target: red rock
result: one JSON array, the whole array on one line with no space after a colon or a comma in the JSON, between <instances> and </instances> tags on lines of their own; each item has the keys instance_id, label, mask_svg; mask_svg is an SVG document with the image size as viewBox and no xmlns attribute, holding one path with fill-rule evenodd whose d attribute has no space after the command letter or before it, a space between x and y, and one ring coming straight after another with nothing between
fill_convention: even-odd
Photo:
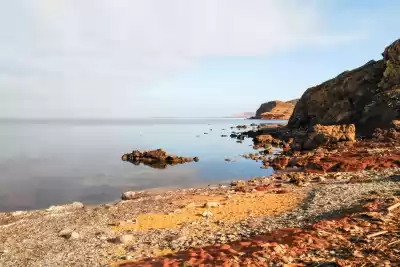
<instances>
[{"instance_id":1,"label":"red rock","mask_svg":"<svg viewBox=\"0 0 400 267\"><path fill-rule=\"evenodd\" d=\"M225 250L227 250L231 248L231 246L226 244L222 245L221 245L220 249Z\"/></svg>"},{"instance_id":2,"label":"red rock","mask_svg":"<svg viewBox=\"0 0 400 267\"><path fill-rule=\"evenodd\" d=\"M243 241L239 243L241 246L246 247L251 245L251 242L247 242Z\"/></svg>"}]
</instances>

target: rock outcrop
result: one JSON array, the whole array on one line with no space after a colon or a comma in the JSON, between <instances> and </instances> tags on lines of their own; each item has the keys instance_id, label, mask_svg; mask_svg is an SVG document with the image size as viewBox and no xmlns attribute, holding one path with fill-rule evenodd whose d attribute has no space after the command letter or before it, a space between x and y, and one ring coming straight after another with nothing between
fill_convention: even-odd
<instances>
[{"instance_id":1,"label":"rock outcrop","mask_svg":"<svg viewBox=\"0 0 400 267\"><path fill-rule=\"evenodd\" d=\"M309 127L318 124L326 125L349 124L355 124L358 134L370 136L376 128L388 128L392 126L392 121L400 118L400 40L397 40L385 49L383 56L383 60L375 61L371 61L364 65L351 71L346 71L334 78L317 86L307 89L297 104L287 126L291 128Z\"/></svg>"},{"instance_id":2,"label":"rock outcrop","mask_svg":"<svg viewBox=\"0 0 400 267\"><path fill-rule=\"evenodd\" d=\"M354 124L346 125L338 125L324 126L317 124L313 128L308 134L307 138L303 144L301 149L314 149L318 147L345 141L354 142L356 139L356 128Z\"/></svg>"},{"instance_id":3,"label":"rock outcrop","mask_svg":"<svg viewBox=\"0 0 400 267\"><path fill-rule=\"evenodd\" d=\"M288 120L291 116L292 114L297 101L297 99L286 102L275 100L277 101L272 101L262 104L256 112L255 119L276 120Z\"/></svg>"},{"instance_id":4,"label":"rock outcrop","mask_svg":"<svg viewBox=\"0 0 400 267\"><path fill-rule=\"evenodd\" d=\"M142 152L135 150L131 153L124 154L122 157L122 161L128 161L136 165L143 164L154 168L163 169L169 165L173 165L186 163L196 161L194 162L200 161L198 157L191 158L189 157L181 157L173 155L170 155L162 149L153 150L147 151Z\"/></svg>"}]
</instances>

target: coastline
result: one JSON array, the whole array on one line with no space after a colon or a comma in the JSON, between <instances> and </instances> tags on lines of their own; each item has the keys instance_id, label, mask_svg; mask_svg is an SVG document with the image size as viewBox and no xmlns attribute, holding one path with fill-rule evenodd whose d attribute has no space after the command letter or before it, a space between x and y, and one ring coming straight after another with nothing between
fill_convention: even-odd
<instances>
[{"instance_id":1,"label":"coastline","mask_svg":"<svg viewBox=\"0 0 400 267\"><path fill-rule=\"evenodd\" d=\"M355 246L349 238L342 244L318 241L319 233L313 226L329 223L337 232L336 223L366 211L366 205L371 201L394 204L400 203L400 167L390 160L397 159L397 144L382 140L354 141L351 146L342 146L340 142L332 147L294 153L285 149L286 142L282 141L283 151L266 162L279 170L271 176L235 181L227 185L134 192L132 199L102 205L86 206L78 202L41 210L0 213L0 261L5 266L113 266L123 267L134 266L179 266L183 264L227 264L231 266L240 266L247 262L263 266L273 264L304 264L295 266L305 266L327 260L337 260L332 253L343 253L343 244ZM325 171L324 167L336 163L338 153L347 161L339 163L350 166L351 171ZM361 238L378 232L382 224L364 222L369 227L359 233ZM376 166L359 164L368 155L381 158ZM345 255L350 264L357 264L359 257L352 251ZM321 255L321 248L329 248L331 254ZM280 127L274 128L268 127L260 131L279 131ZM346 227L360 227L358 223L348 222ZM297 244L285 241L289 236L297 240ZM384 257L392 261L397 259L392 255ZM388 238L392 236L383 234L380 238ZM289 167L294 158L295 166ZM378 211L386 210L380 205ZM259 160L258 155L250 160Z\"/></svg>"},{"instance_id":2,"label":"coastline","mask_svg":"<svg viewBox=\"0 0 400 267\"><path fill-rule=\"evenodd\" d=\"M400 168L377 171L367 171L335 174L335 178L330 174L309 174L316 181L307 186L298 186L288 182L290 174L278 173L271 178L257 178L225 186L173 190L157 194L144 192L138 193L136 199L109 204L86 207L79 203L52 207L46 210L22 212L0 213L1 260L8 266L34 266L43 262L53 267L63 261L63 266L106 266L140 266L138 261L187 250L193 247L201 247L232 242L260 235L283 228L303 228L322 220L331 218L335 215L340 217L349 212L349 208L356 209L370 197L373 190L378 197L391 196L400 191L400 183L390 177L400 174ZM255 214L245 214L248 208L256 212L254 203L269 203ZM78 233L77 237L61 237L60 232L69 230ZM207 208L201 207L208 202L218 202L222 206ZM213 217L207 218L201 215L207 210L215 213ZM230 211L229 216L218 217L218 211ZM350 181L369 176L362 182L354 183ZM158 220L164 222L152 229ZM250 191L245 193L240 187L244 187ZM254 200L249 207L248 199ZM134 265L120 265L130 263Z\"/></svg>"}]
</instances>

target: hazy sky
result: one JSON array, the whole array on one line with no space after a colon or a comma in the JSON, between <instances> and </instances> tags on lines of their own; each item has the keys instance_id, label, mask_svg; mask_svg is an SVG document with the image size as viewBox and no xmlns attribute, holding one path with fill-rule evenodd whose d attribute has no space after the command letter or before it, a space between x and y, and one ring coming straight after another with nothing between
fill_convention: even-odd
<instances>
[{"instance_id":1,"label":"hazy sky","mask_svg":"<svg viewBox=\"0 0 400 267\"><path fill-rule=\"evenodd\" d=\"M245 111L255 111L262 102L277 99L287 100L298 97L308 88L349 69L356 67L372 59L380 59L384 47L399 37L400 15L400 1L392 0L178 0L0 0L0 117L140 117L163 116L223 116Z\"/></svg>"}]
</instances>

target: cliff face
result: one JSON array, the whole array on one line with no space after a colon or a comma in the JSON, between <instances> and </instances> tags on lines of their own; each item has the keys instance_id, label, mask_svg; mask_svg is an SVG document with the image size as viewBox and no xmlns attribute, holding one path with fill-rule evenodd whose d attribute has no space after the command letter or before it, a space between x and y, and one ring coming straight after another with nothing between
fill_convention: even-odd
<instances>
[{"instance_id":1,"label":"cliff face","mask_svg":"<svg viewBox=\"0 0 400 267\"><path fill-rule=\"evenodd\" d=\"M312 126L318 124L326 125L343 124L355 124L359 134L367 135L371 135L375 128L386 128L392 126L392 120L400 119L400 39L399 39L386 48L383 54L384 59L377 61L371 61L364 65L351 71L347 71L332 79L317 86L307 89L297 104L287 126L292 128Z\"/></svg>"},{"instance_id":2,"label":"cliff face","mask_svg":"<svg viewBox=\"0 0 400 267\"><path fill-rule=\"evenodd\" d=\"M292 115L296 100L288 101L289 102L284 102L276 100L277 101L272 101L262 104L260 107L256 112L256 114L255 118L257 119L276 120L288 120L290 117Z\"/></svg>"}]
</instances>

